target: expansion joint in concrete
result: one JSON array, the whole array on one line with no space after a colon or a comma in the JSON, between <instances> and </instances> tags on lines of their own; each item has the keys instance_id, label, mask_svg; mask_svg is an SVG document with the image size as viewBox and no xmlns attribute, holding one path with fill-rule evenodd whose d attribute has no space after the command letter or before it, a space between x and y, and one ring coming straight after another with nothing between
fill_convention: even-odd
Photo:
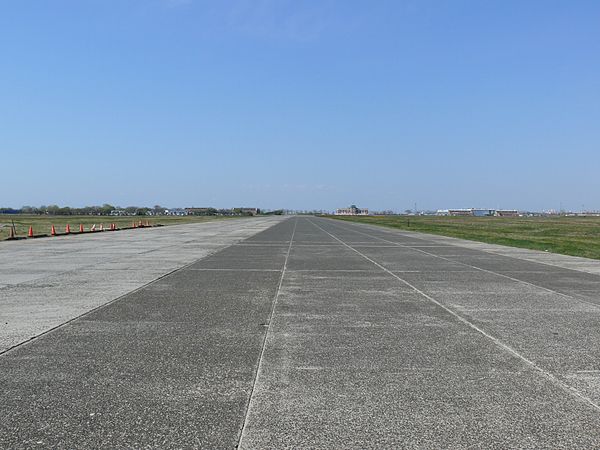
<instances>
[{"instance_id":1,"label":"expansion joint in concrete","mask_svg":"<svg viewBox=\"0 0 600 450\"><path fill-rule=\"evenodd\" d=\"M298 221L298 218L295 218L294 226L292 231L283 266L282 265L281 273L268 320L265 324L261 324L266 327L266 329L262 345L256 372L252 385L241 430L238 441L237 448L242 448L243 439L246 433L250 411L253 403L256 386L258 382L262 367L266 347L269 335L271 331L278 300L285 275L289 258L291 251Z\"/></svg>"},{"instance_id":2,"label":"expansion joint in concrete","mask_svg":"<svg viewBox=\"0 0 600 450\"><path fill-rule=\"evenodd\" d=\"M600 309L600 305L575 296L563 293L549 288L498 272L483 268L470 264L465 263L457 260L434 254L421 249L405 245L379 237L370 235L363 232L342 227L336 224L336 228L364 235L387 243L394 244L394 246L411 250L448 262L479 271L497 276L545 291L573 301L581 303L596 309ZM540 262L539 264L548 265L552 267L559 267ZM519 259L512 256L506 256L506 257L519 260Z\"/></svg>"},{"instance_id":3,"label":"expansion joint in concrete","mask_svg":"<svg viewBox=\"0 0 600 450\"><path fill-rule=\"evenodd\" d=\"M310 223L339 242L346 247L362 257L376 266L434 304L441 308L468 327L474 330L491 341L502 350L521 361L539 375L546 379L554 385L596 410L600 413L600 405L573 387L567 384L551 373L539 366L533 361L529 359L510 346L485 331L452 309L446 306L396 274L387 268L328 231L313 222L309 220Z\"/></svg>"}]
</instances>

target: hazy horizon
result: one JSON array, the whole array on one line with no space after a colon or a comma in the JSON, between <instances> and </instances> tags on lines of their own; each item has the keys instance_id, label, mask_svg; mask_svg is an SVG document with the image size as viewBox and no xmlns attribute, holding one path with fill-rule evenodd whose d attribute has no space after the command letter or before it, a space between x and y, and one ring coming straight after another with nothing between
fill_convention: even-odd
<instances>
[{"instance_id":1,"label":"hazy horizon","mask_svg":"<svg viewBox=\"0 0 600 450\"><path fill-rule=\"evenodd\" d=\"M253 206L270 209L329 210L354 204L374 210L436 209L477 207L528 210L600 210L600 126L600 3L589 1L478 2L474 1L352 1L230 0L216 3L197 0L71 1L36 2L28 0L0 4L0 99L0 206L14 207L56 204L78 207L104 203L146 206Z\"/></svg>"}]
</instances>

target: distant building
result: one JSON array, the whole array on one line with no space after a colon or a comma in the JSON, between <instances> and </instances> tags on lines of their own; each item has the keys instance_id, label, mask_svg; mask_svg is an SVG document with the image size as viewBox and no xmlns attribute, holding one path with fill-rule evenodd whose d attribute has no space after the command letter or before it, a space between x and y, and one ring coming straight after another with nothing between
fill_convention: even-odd
<instances>
[{"instance_id":1,"label":"distant building","mask_svg":"<svg viewBox=\"0 0 600 450\"><path fill-rule=\"evenodd\" d=\"M520 215L518 211L516 210L496 210L495 213L496 216L501 217L519 217Z\"/></svg>"},{"instance_id":2,"label":"distant building","mask_svg":"<svg viewBox=\"0 0 600 450\"><path fill-rule=\"evenodd\" d=\"M188 215L210 215L216 213L216 209L211 207L188 207L190 208L185 208L185 212L186 211Z\"/></svg>"},{"instance_id":3,"label":"distant building","mask_svg":"<svg viewBox=\"0 0 600 450\"><path fill-rule=\"evenodd\" d=\"M517 217L521 214L516 210L499 210L491 209L469 208L464 209L460 209L438 210L436 215L462 216L485 217L495 216L500 217Z\"/></svg>"},{"instance_id":4,"label":"distant building","mask_svg":"<svg viewBox=\"0 0 600 450\"><path fill-rule=\"evenodd\" d=\"M260 214L260 209L258 208L239 208L242 214L247 214L255 216L256 215Z\"/></svg>"},{"instance_id":5,"label":"distant building","mask_svg":"<svg viewBox=\"0 0 600 450\"><path fill-rule=\"evenodd\" d=\"M448 211L448 215L451 216L473 216L472 209L449 209Z\"/></svg>"},{"instance_id":6,"label":"distant building","mask_svg":"<svg viewBox=\"0 0 600 450\"><path fill-rule=\"evenodd\" d=\"M185 209L179 208L175 208L171 209L166 209L165 211L165 215L174 216L186 216L189 214L188 213Z\"/></svg>"},{"instance_id":7,"label":"distant building","mask_svg":"<svg viewBox=\"0 0 600 450\"><path fill-rule=\"evenodd\" d=\"M472 215L476 217L481 217L494 216L496 211L492 209L472 209Z\"/></svg>"},{"instance_id":8,"label":"distant building","mask_svg":"<svg viewBox=\"0 0 600 450\"><path fill-rule=\"evenodd\" d=\"M396 213L392 210L384 210L382 211L371 211L370 215L381 216L396 215Z\"/></svg>"},{"instance_id":9,"label":"distant building","mask_svg":"<svg viewBox=\"0 0 600 450\"><path fill-rule=\"evenodd\" d=\"M358 208L354 205L353 205L348 208L343 208L337 209L335 215L368 215L369 213L368 209L364 209Z\"/></svg>"}]
</instances>

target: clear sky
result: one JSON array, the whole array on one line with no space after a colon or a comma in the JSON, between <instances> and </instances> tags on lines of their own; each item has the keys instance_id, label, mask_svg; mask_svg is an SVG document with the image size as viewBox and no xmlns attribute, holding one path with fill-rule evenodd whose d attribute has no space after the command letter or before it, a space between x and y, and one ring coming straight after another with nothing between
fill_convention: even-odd
<instances>
[{"instance_id":1,"label":"clear sky","mask_svg":"<svg viewBox=\"0 0 600 450\"><path fill-rule=\"evenodd\" d=\"M94 204L189 206L257 206L265 208L330 209L354 204L375 209L433 208L476 207L535 209L600 209L600 1L367 0L217 0L0 0L0 206L52 204L79 206Z\"/></svg>"}]
</instances>

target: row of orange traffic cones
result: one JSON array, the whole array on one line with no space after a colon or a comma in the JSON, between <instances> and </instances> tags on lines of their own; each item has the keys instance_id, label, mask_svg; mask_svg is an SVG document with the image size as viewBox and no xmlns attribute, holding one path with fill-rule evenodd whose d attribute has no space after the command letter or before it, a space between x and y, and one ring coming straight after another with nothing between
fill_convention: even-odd
<instances>
[{"instance_id":1,"label":"row of orange traffic cones","mask_svg":"<svg viewBox=\"0 0 600 450\"><path fill-rule=\"evenodd\" d=\"M102 223L97 229L95 223L90 229L91 232L100 231L105 231L104 225ZM117 231L116 223L111 223L108 229L110 231ZM51 225L51 233L52 237L57 235L56 229L54 225ZM33 238L34 236L33 229L30 225L28 232L28 237ZM9 237L10 240L15 238L14 230L11 226ZM70 224L67 224L65 228L65 234L71 234ZM80 224L79 229L79 233L83 233L85 232L83 224ZM135 228L135 222L134 225Z\"/></svg>"},{"instance_id":2,"label":"row of orange traffic cones","mask_svg":"<svg viewBox=\"0 0 600 450\"><path fill-rule=\"evenodd\" d=\"M132 227L134 228L143 227L148 227L150 226L149 221L145 221L145 224L144 222L140 220L137 224L135 221L132 223Z\"/></svg>"},{"instance_id":3,"label":"row of orange traffic cones","mask_svg":"<svg viewBox=\"0 0 600 450\"><path fill-rule=\"evenodd\" d=\"M93 232L106 230L111 231L116 231L117 227L115 223L111 223L109 228L105 229L102 223L97 229L95 224L91 227L89 231ZM148 220L144 222L140 220L139 222L132 222L132 228L147 227L151 226ZM17 239L16 233L14 225L9 228L9 235L8 239ZM30 226L28 232L27 237L31 238L35 237L32 226ZM54 225L51 225L51 236L57 236L58 234ZM65 234L72 234L70 224L67 224L65 228ZM79 233L83 233L85 232L83 224L80 224L79 229Z\"/></svg>"}]
</instances>

